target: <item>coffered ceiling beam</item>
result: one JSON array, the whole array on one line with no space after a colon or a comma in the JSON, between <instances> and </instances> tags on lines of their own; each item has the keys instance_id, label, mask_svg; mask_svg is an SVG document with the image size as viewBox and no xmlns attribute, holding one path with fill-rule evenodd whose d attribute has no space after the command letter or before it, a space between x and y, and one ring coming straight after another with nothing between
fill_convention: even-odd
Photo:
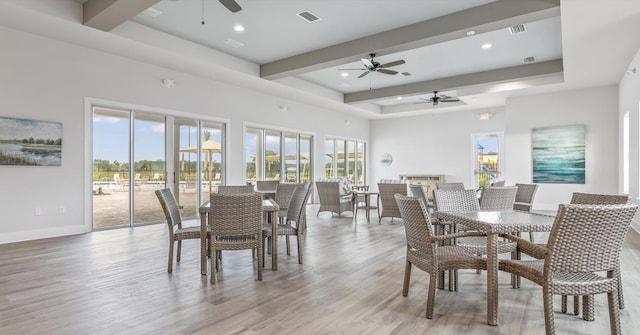
<instances>
[{"instance_id":1,"label":"coffered ceiling beam","mask_svg":"<svg viewBox=\"0 0 640 335\"><path fill-rule=\"evenodd\" d=\"M132 18L141 12L161 1L159 0L89 0L83 4L83 21L84 25L105 31L110 31L122 23Z\"/></svg>"},{"instance_id":2,"label":"coffered ceiling beam","mask_svg":"<svg viewBox=\"0 0 640 335\"><path fill-rule=\"evenodd\" d=\"M399 96L408 96L428 93L434 91L446 91L470 86L522 80L534 77L562 74L563 70L563 66L562 59L512 67L486 71L420 82L363 91L356 92L345 94L344 99L344 103L359 103L393 98Z\"/></svg>"},{"instance_id":3,"label":"coffered ceiling beam","mask_svg":"<svg viewBox=\"0 0 640 335\"><path fill-rule=\"evenodd\" d=\"M560 16L560 0L529 0L525 1L499 0L490 3L458 12L342 43L264 64L260 65L260 77L268 79L274 79L291 76L358 61L364 56L372 52L380 56L431 45L466 37L467 31L473 30L478 34L505 28L515 25Z\"/></svg>"}]
</instances>

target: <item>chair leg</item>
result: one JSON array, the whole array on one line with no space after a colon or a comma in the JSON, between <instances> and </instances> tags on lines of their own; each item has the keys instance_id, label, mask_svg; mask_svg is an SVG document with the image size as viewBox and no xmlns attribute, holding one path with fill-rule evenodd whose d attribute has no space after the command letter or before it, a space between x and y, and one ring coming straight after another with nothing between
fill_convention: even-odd
<instances>
[{"instance_id":1,"label":"chair leg","mask_svg":"<svg viewBox=\"0 0 640 335\"><path fill-rule=\"evenodd\" d=\"M435 271L431 271L429 278L429 288L427 300L426 314L426 318L428 319L432 319L433 315L434 303L436 291L436 281L434 280L436 277L437 272L434 270Z\"/></svg>"},{"instance_id":2,"label":"chair leg","mask_svg":"<svg viewBox=\"0 0 640 335\"><path fill-rule=\"evenodd\" d=\"M580 303L580 296L573 296L574 306L574 315L579 315Z\"/></svg>"},{"instance_id":3,"label":"chair leg","mask_svg":"<svg viewBox=\"0 0 640 335\"><path fill-rule=\"evenodd\" d=\"M412 264L407 260L406 262L404 274L404 279L402 293L403 296L408 296L408 293L410 281L411 272ZM441 272L442 274L445 272Z\"/></svg>"},{"instance_id":4,"label":"chair leg","mask_svg":"<svg viewBox=\"0 0 640 335\"><path fill-rule=\"evenodd\" d=\"M621 273L619 267L615 273L615 274L618 278L618 299L619 309L624 309L625 307L624 302L623 291L621 275Z\"/></svg>"},{"instance_id":5,"label":"chair leg","mask_svg":"<svg viewBox=\"0 0 640 335\"><path fill-rule=\"evenodd\" d=\"M542 292L543 290L543 301L544 311L545 325L546 335L554 335L555 333L554 319L553 310L553 295L551 291L548 287L543 287Z\"/></svg>"},{"instance_id":6,"label":"chair leg","mask_svg":"<svg viewBox=\"0 0 640 335\"><path fill-rule=\"evenodd\" d=\"M170 241L168 257L168 273L172 273L173 254L174 242L175 241Z\"/></svg>"},{"instance_id":7,"label":"chair leg","mask_svg":"<svg viewBox=\"0 0 640 335\"><path fill-rule=\"evenodd\" d=\"M263 246L261 245L256 248L257 249L252 249L252 253L253 252L257 251L258 257L258 281L262 281L262 270L264 266L264 261Z\"/></svg>"},{"instance_id":8,"label":"chair leg","mask_svg":"<svg viewBox=\"0 0 640 335\"><path fill-rule=\"evenodd\" d=\"M530 241L533 243L535 243L534 234L534 232L529 232Z\"/></svg>"},{"instance_id":9,"label":"chair leg","mask_svg":"<svg viewBox=\"0 0 640 335\"><path fill-rule=\"evenodd\" d=\"M561 309L562 313L567 313L567 297L566 295L562 295L561 300Z\"/></svg>"},{"instance_id":10,"label":"chair leg","mask_svg":"<svg viewBox=\"0 0 640 335\"><path fill-rule=\"evenodd\" d=\"M621 335L619 309L619 302L618 300L619 292L609 292L607 293L609 312L610 322L611 334Z\"/></svg>"},{"instance_id":11,"label":"chair leg","mask_svg":"<svg viewBox=\"0 0 640 335\"><path fill-rule=\"evenodd\" d=\"M286 247L287 255L290 255L290 240L288 234L286 237L285 235L286 243Z\"/></svg>"},{"instance_id":12,"label":"chair leg","mask_svg":"<svg viewBox=\"0 0 640 335\"><path fill-rule=\"evenodd\" d=\"M177 248L176 261L179 262L180 262L181 256L181 246L182 242L183 241L179 240L177 242Z\"/></svg>"},{"instance_id":13,"label":"chair leg","mask_svg":"<svg viewBox=\"0 0 640 335\"><path fill-rule=\"evenodd\" d=\"M592 295L586 295L582 297L583 301L583 319L586 321L593 321L595 320L594 313L594 296Z\"/></svg>"},{"instance_id":14,"label":"chair leg","mask_svg":"<svg viewBox=\"0 0 640 335\"><path fill-rule=\"evenodd\" d=\"M443 271L439 271L438 276L438 288L440 289L444 289L445 276L445 272Z\"/></svg>"},{"instance_id":15,"label":"chair leg","mask_svg":"<svg viewBox=\"0 0 640 335\"><path fill-rule=\"evenodd\" d=\"M302 256L302 240L300 235L298 235L297 238L298 256L298 260L299 264L301 264L303 263Z\"/></svg>"},{"instance_id":16,"label":"chair leg","mask_svg":"<svg viewBox=\"0 0 640 335\"><path fill-rule=\"evenodd\" d=\"M210 258L210 282L211 284L215 284L215 280L216 272L218 266L217 261L217 250L214 248L211 249L211 254L216 256Z\"/></svg>"}]
</instances>

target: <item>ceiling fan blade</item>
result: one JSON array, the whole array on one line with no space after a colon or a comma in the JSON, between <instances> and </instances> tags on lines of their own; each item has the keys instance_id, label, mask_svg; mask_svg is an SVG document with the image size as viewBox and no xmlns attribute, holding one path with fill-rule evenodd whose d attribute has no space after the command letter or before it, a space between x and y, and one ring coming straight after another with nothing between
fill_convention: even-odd
<instances>
[{"instance_id":1,"label":"ceiling fan blade","mask_svg":"<svg viewBox=\"0 0 640 335\"><path fill-rule=\"evenodd\" d=\"M229 10L234 13L239 11L242 9L239 5L235 0L217 0Z\"/></svg>"},{"instance_id":2,"label":"ceiling fan blade","mask_svg":"<svg viewBox=\"0 0 640 335\"><path fill-rule=\"evenodd\" d=\"M378 67L380 68L385 68L400 65L405 63L405 61L403 60L399 60L395 61L383 64Z\"/></svg>"},{"instance_id":3,"label":"ceiling fan blade","mask_svg":"<svg viewBox=\"0 0 640 335\"><path fill-rule=\"evenodd\" d=\"M439 100L442 102L458 102L461 100L457 98L452 98L450 97L444 98L444 97Z\"/></svg>"},{"instance_id":4,"label":"ceiling fan blade","mask_svg":"<svg viewBox=\"0 0 640 335\"><path fill-rule=\"evenodd\" d=\"M373 63L370 60L363 58L361 60L364 65L369 69L375 68L374 67Z\"/></svg>"},{"instance_id":5,"label":"ceiling fan blade","mask_svg":"<svg viewBox=\"0 0 640 335\"><path fill-rule=\"evenodd\" d=\"M362 73L362 74L357 77L360 78L361 78L367 75L370 71L368 70Z\"/></svg>"},{"instance_id":6,"label":"ceiling fan blade","mask_svg":"<svg viewBox=\"0 0 640 335\"><path fill-rule=\"evenodd\" d=\"M384 69L378 69L377 72L378 72L390 75L395 75L399 72L396 71Z\"/></svg>"},{"instance_id":7,"label":"ceiling fan blade","mask_svg":"<svg viewBox=\"0 0 640 335\"><path fill-rule=\"evenodd\" d=\"M351 69L338 69L338 71L356 70L364 71L369 69L363 68L365 69L361 68L353 68Z\"/></svg>"}]
</instances>

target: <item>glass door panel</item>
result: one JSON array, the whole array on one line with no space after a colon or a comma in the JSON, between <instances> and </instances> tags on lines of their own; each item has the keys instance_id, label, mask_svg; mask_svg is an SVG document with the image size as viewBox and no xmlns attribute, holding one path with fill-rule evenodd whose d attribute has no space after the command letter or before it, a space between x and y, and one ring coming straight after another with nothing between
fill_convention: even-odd
<instances>
[{"instance_id":1,"label":"glass door panel","mask_svg":"<svg viewBox=\"0 0 640 335\"><path fill-rule=\"evenodd\" d=\"M247 128L245 135L245 153L246 175L246 182L255 185L255 180L263 180L262 173L262 144L262 131L259 129Z\"/></svg>"},{"instance_id":2,"label":"glass door panel","mask_svg":"<svg viewBox=\"0 0 640 335\"><path fill-rule=\"evenodd\" d=\"M156 222L164 220L165 216L154 192L158 189L164 188L164 181L159 180L160 174L163 174L166 169L165 164L165 117L157 115L135 112L134 117L133 137L134 139L134 177L132 182L133 198L134 224Z\"/></svg>"},{"instance_id":3,"label":"glass door panel","mask_svg":"<svg viewBox=\"0 0 640 335\"><path fill-rule=\"evenodd\" d=\"M365 156L365 144L361 142L357 142L356 159L356 166L355 170L356 170L355 181L354 185L365 185L365 180L364 182L365 174L364 168Z\"/></svg>"},{"instance_id":4,"label":"glass door panel","mask_svg":"<svg viewBox=\"0 0 640 335\"><path fill-rule=\"evenodd\" d=\"M355 142L351 141L346 141L347 147L347 154L346 158L347 168L347 175L351 184L352 185L356 185L355 182L354 178L356 177L355 168L356 157L355 150L356 147Z\"/></svg>"},{"instance_id":5,"label":"glass door panel","mask_svg":"<svg viewBox=\"0 0 640 335\"><path fill-rule=\"evenodd\" d=\"M330 178L334 177L334 168L335 164L334 159L335 155L334 154L334 145L335 141L332 139L326 139L325 141L324 150L325 148L324 163L325 169L324 178Z\"/></svg>"},{"instance_id":6,"label":"glass door panel","mask_svg":"<svg viewBox=\"0 0 640 335\"><path fill-rule=\"evenodd\" d=\"M198 205L197 193L198 187L197 178L198 160L197 153L198 131L198 125L196 120L189 119L175 118L174 123L174 169L175 173L174 182L174 194L179 205L182 209L181 212L184 217L196 217L198 213L197 209Z\"/></svg>"},{"instance_id":7,"label":"glass door panel","mask_svg":"<svg viewBox=\"0 0 640 335\"><path fill-rule=\"evenodd\" d=\"M128 226L130 222L129 171L129 136L130 126L129 122L130 112L96 107L93 110L93 228L97 229L121 226Z\"/></svg>"},{"instance_id":8,"label":"glass door panel","mask_svg":"<svg viewBox=\"0 0 640 335\"><path fill-rule=\"evenodd\" d=\"M502 179L502 154L503 150L502 135L501 133L486 133L482 134L474 134L473 137L474 161L475 163L473 175L474 188L481 188L494 181Z\"/></svg>"},{"instance_id":9,"label":"glass door panel","mask_svg":"<svg viewBox=\"0 0 640 335\"><path fill-rule=\"evenodd\" d=\"M296 183L298 180L298 143L296 134L285 133L284 137L285 155L285 175L284 182L289 183Z\"/></svg>"},{"instance_id":10,"label":"glass door panel","mask_svg":"<svg viewBox=\"0 0 640 335\"><path fill-rule=\"evenodd\" d=\"M281 149L281 138L280 140L281 132L267 130L265 133L265 173L264 180L280 180L281 162L280 155Z\"/></svg>"},{"instance_id":11,"label":"glass door panel","mask_svg":"<svg viewBox=\"0 0 640 335\"><path fill-rule=\"evenodd\" d=\"M222 144L223 130L222 125L216 123L206 122L202 122L201 157L201 171L200 184L201 202L209 198L212 190L217 192L217 186L222 183L223 169L223 149Z\"/></svg>"},{"instance_id":12,"label":"glass door panel","mask_svg":"<svg viewBox=\"0 0 640 335\"><path fill-rule=\"evenodd\" d=\"M336 168L337 170L336 177L341 177L346 176L345 161L346 163L345 148L345 142L347 141L337 140L336 143Z\"/></svg>"},{"instance_id":13,"label":"glass door panel","mask_svg":"<svg viewBox=\"0 0 640 335\"><path fill-rule=\"evenodd\" d=\"M309 182L312 180L311 175L311 136L305 135L300 135L300 175L299 182Z\"/></svg>"}]
</instances>

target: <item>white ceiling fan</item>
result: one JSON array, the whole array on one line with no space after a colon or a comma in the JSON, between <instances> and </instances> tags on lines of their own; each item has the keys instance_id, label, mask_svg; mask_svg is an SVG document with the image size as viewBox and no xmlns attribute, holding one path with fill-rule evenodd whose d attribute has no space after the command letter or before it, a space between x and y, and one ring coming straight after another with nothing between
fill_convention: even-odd
<instances>
[{"instance_id":1,"label":"white ceiling fan","mask_svg":"<svg viewBox=\"0 0 640 335\"><path fill-rule=\"evenodd\" d=\"M340 71L356 70L365 71L357 77L361 78L372 72L377 72L390 75L395 75L399 72L391 70L387 69L387 68L403 64L405 64L405 60L398 60L382 64L381 64L373 59L376 55L374 52L369 54L370 59L362 58L361 61L366 68L348 69L337 69Z\"/></svg>"},{"instance_id":2,"label":"white ceiling fan","mask_svg":"<svg viewBox=\"0 0 640 335\"><path fill-rule=\"evenodd\" d=\"M436 106L441 102L458 102L461 100L460 99L453 97L452 97L445 95L438 95L438 91L433 91L433 96L429 98L425 99L426 98L421 98L419 99L424 101L422 102L418 102L418 104L423 103L430 103L434 105L432 106Z\"/></svg>"}]
</instances>

